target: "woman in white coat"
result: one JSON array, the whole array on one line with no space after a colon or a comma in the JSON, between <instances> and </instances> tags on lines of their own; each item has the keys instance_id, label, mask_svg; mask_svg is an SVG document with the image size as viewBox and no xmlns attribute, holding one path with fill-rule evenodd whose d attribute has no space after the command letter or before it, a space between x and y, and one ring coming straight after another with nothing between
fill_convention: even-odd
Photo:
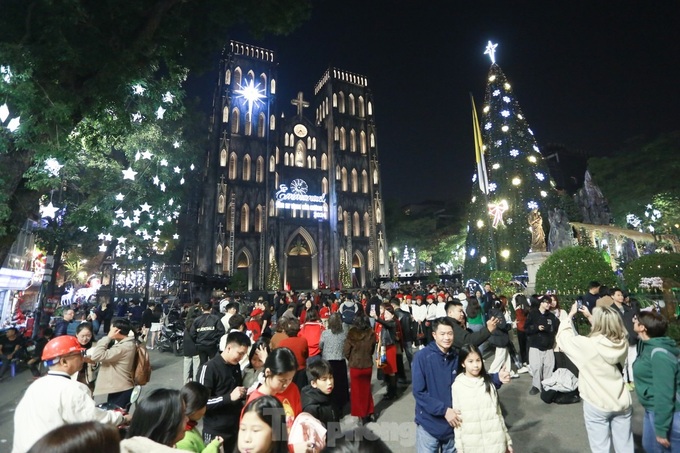
<instances>
[{"instance_id":1,"label":"woman in white coat","mask_svg":"<svg viewBox=\"0 0 680 453\"><path fill-rule=\"evenodd\" d=\"M585 306L578 308L578 303L574 303L569 313L562 310L562 317L556 339L559 347L579 369L579 392L583 401L584 419L591 451L609 453L612 443L616 453L633 453L634 447L631 425L632 401L629 391L625 388L621 371L627 356L628 345L627 333L620 315L615 308L607 307L596 307L592 315ZM589 319L592 326L591 333L587 336L579 336L575 333L572 319L579 310Z\"/></svg>"}]
</instances>

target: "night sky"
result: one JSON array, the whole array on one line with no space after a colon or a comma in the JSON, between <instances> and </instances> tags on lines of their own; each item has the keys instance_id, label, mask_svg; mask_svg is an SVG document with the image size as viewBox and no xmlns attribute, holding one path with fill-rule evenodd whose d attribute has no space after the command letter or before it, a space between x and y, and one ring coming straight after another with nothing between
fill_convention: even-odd
<instances>
[{"instance_id":1,"label":"night sky","mask_svg":"<svg viewBox=\"0 0 680 453\"><path fill-rule=\"evenodd\" d=\"M488 39L498 44L496 60L508 78L539 145L558 144L596 155L615 153L632 137L643 135L651 139L660 133L679 129L680 87L680 2L676 1L521 1L486 1L424 2L405 1L315 0L311 20L289 36L256 40L243 33L233 33L228 38L276 50L279 66L279 108L288 116L295 114L295 107L286 102L302 90L307 100L313 97L313 86L330 65L367 76L374 95L378 145L382 172L384 197L405 203L429 200L467 200L471 189L474 160L469 93L473 93L479 109L482 103L490 61L483 53ZM313 119L313 111L306 109L307 116Z\"/></svg>"}]
</instances>

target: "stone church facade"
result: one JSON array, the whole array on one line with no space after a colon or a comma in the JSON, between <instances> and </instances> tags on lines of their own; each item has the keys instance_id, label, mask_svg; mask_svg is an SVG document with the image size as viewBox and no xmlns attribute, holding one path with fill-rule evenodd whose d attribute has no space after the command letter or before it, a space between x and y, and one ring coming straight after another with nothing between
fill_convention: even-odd
<instances>
[{"instance_id":1,"label":"stone church facade","mask_svg":"<svg viewBox=\"0 0 680 453\"><path fill-rule=\"evenodd\" d=\"M340 287L341 262L351 272L353 288L373 286L376 278L389 274L373 98L366 77L334 68L327 69L314 88L313 98L308 102L301 91L294 100L277 98L277 62L273 51L233 41L226 49L221 61L210 134L211 144L207 154L203 191L193 245L195 271L208 275L240 275L251 291L284 288L303 290ZM282 114L282 106L296 113L289 118ZM272 272L278 269L278 279Z\"/></svg>"}]
</instances>

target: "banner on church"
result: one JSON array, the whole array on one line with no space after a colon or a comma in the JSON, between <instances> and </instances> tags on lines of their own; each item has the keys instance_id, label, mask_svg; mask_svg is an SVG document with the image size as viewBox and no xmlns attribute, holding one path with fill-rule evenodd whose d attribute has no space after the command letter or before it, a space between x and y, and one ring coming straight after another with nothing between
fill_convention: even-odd
<instances>
[{"instance_id":1,"label":"banner on church","mask_svg":"<svg viewBox=\"0 0 680 453\"><path fill-rule=\"evenodd\" d=\"M301 212L307 211L311 213L311 218L324 219L328 219L328 207L325 193L318 195L308 194L308 185L303 179L296 179L291 182L289 186L285 184L280 184L275 196L277 209L297 210Z\"/></svg>"}]
</instances>

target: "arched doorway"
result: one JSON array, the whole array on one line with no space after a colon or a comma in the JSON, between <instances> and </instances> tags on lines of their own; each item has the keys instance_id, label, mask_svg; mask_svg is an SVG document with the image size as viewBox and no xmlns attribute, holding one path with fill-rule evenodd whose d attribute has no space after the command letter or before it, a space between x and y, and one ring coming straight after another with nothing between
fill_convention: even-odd
<instances>
[{"instance_id":1,"label":"arched doorway","mask_svg":"<svg viewBox=\"0 0 680 453\"><path fill-rule=\"evenodd\" d=\"M318 273L317 250L313 239L309 233L303 228L298 228L289 238L285 250L285 279L286 285L290 285L291 289L298 290L317 289L318 285Z\"/></svg>"},{"instance_id":2,"label":"arched doorway","mask_svg":"<svg viewBox=\"0 0 680 453\"><path fill-rule=\"evenodd\" d=\"M365 287L365 275L364 260L362 255L360 251L355 251L352 262L352 283L354 287Z\"/></svg>"},{"instance_id":3,"label":"arched doorway","mask_svg":"<svg viewBox=\"0 0 680 453\"><path fill-rule=\"evenodd\" d=\"M252 265L251 267L252 257L247 249L242 249L236 256L234 272L232 276L232 281L243 282L244 288L238 288L241 290L252 290Z\"/></svg>"}]
</instances>

